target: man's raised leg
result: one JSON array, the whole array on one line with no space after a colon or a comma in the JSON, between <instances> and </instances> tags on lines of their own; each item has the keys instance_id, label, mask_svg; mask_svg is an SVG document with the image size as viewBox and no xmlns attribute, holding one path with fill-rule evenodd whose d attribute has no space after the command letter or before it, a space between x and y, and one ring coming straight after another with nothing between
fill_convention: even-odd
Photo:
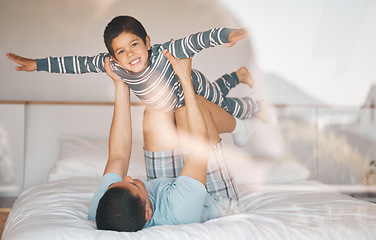
<instances>
[{"instance_id":1,"label":"man's raised leg","mask_svg":"<svg viewBox=\"0 0 376 240\"><path fill-rule=\"evenodd\" d=\"M160 177L175 178L180 174L186 157L180 148L179 139L175 123L175 117L174 113L160 112L146 107L144 113L143 125L144 145L144 153L147 178L149 180L155 179Z\"/></svg>"},{"instance_id":2,"label":"man's raised leg","mask_svg":"<svg viewBox=\"0 0 376 240\"><path fill-rule=\"evenodd\" d=\"M146 167L148 180L160 177L168 177L175 178L179 175L185 160L188 153L180 148L179 136L175 122L174 113L165 113L146 108L144 114L144 122L143 126L144 136L144 148ZM227 210L238 204L238 198L231 174L223 157L221 141L219 134L233 131L236 124L235 118L225 111L222 108L200 96L197 96L207 125L211 146L210 157L207 170L207 182L206 187L208 192ZM176 120L182 125L184 125L184 118ZM182 107L177 113L177 118L179 118L179 111L185 111Z\"/></svg>"}]
</instances>

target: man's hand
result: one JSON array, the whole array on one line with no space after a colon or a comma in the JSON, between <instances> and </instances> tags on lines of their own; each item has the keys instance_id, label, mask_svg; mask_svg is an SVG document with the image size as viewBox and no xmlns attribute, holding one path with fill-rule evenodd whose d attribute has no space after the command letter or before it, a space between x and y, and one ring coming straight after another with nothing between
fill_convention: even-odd
<instances>
[{"instance_id":1,"label":"man's hand","mask_svg":"<svg viewBox=\"0 0 376 240\"><path fill-rule=\"evenodd\" d=\"M186 81L190 81L191 83L191 71L192 59L190 58L178 59L173 56L170 52L165 49L163 52L164 56L168 59L173 67L175 72L178 76L183 85Z\"/></svg>"},{"instance_id":2,"label":"man's hand","mask_svg":"<svg viewBox=\"0 0 376 240\"><path fill-rule=\"evenodd\" d=\"M124 83L120 76L113 72L113 71L110 65L110 61L108 57L106 57L105 60L104 67L106 71L106 73L113 81L115 85L120 84L120 83L124 84Z\"/></svg>"},{"instance_id":3,"label":"man's hand","mask_svg":"<svg viewBox=\"0 0 376 240\"><path fill-rule=\"evenodd\" d=\"M9 59L22 66L18 66L14 69L17 71L25 71L29 72L37 70L37 67L36 60L34 59L25 58L12 53L8 53L6 54Z\"/></svg>"},{"instance_id":4,"label":"man's hand","mask_svg":"<svg viewBox=\"0 0 376 240\"><path fill-rule=\"evenodd\" d=\"M230 33L228 41L229 41L226 45L227 47L231 47L237 43L237 41L238 41L248 36L248 32L243 28L242 29L238 29L234 30Z\"/></svg>"}]
</instances>

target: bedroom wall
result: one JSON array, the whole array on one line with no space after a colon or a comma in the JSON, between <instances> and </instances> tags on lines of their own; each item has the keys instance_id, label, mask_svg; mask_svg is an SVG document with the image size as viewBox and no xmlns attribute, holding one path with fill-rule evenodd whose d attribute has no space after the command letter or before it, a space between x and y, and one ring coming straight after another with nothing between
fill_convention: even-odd
<instances>
[{"instance_id":1,"label":"bedroom wall","mask_svg":"<svg viewBox=\"0 0 376 240\"><path fill-rule=\"evenodd\" d=\"M24 182L24 168L25 140L25 104L0 104L0 196L16 196L23 190Z\"/></svg>"},{"instance_id":2,"label":"bedroom wall","mask_svg":"<svg viewBox=\"0 0 376 240\"><path fill-rule=\"evenodd\" d=\"M257 82L254 92L245 88L236 89L231 95L255 94L259 97L267 96L272 103L291 104L326 104L359 106L363 101L370 86L374 81L374 70L376 50L374 43L376 39L373 29L376 22L375 14L376 0L343 1L339 0L296 1L292 0L281 1L275 0L265 2L254 0L143 0L135 2L128 0L54 0L0 0L0 100L113 101L113 83L106 76L93 74L80 76L48 74L43 72L27 73L14 71L15 64L6 58L5 53L12 52L31 58L66 55L92 55L105 50L102 38L104 26L116 15L127 14L136 16L146 27L153 43L163 42L173 38L179 38L191 33L219 26L236 27L248 27L251 31L250 37L230 49L219 47L204 51L195 57L193 65L204 72L210 79L215 79L223 73L232 71L243 65L248 66ZM318 110L311 107L304 110L303 119L308 121L300 124L309 126L303 130L308 134L295 139L296 143L293 147L298 151L298 156L310 156L304 160L306 165L313 169L313 176L317 178L317 136L315 132L328 126L343 122L342 118L337 122L320 121L319 127L312 119L318 120L317 115L311 115ZM281 143L291 138L288 127L285 135L281 139L278 121L270 127L262 127L244 149L258 155L283 153L286 146ZM302 114L294 115L294 108L278 110L275 115L301 118ZM321 165L323 176L330 175L332 168ZM346 124L352 124L355 115L350 111L351 118L345 116ZM375 154L364 151L364 160L368 161ZM335 150L332 155L341 156L342 152ZM307 140L301 148L301 137ZM333 159L321 158L324 163ZM131 100L138 101L133 95ZM23 149L22 144L16 146ZM356 154L358 149L352 149Z\"/></svg>"}]
</instances>

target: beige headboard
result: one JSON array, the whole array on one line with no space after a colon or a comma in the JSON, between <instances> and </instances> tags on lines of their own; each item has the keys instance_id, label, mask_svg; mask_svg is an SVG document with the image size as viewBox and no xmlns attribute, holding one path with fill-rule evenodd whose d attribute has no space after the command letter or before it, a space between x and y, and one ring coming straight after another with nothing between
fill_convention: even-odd
<instances>
[{"instance_id":1,"label":"beige headboard","mask_svg":"<svg viewBox=\"0 0 376 240\"><path fill-rule=\"evenodd\" d=\"M3 146L0 145L0 152L5 152L8 156L0 158L0 161L7 161L12 169L7 172L13 172L13 180L5 184L0 184L0 196L16 196L24 189L32 185L45 181L47 175L57 158L59 150L58 139L59 136L68 135L103 139L108 137L113 111L113 102L60 102L16 101L0 101L0 131L1 141ZM133 136L133 141L142 142L142 122L144 106L138 103L134 103L131 108L132 114Z\"/></svg>"},{"instance_id":2,"label":"beige headboard","mask_svg":"<svg viewBox=\"0 0 376 240\"><path fill-rule=\"evenodd\" d=\"M0 153L6 153L6 157L0 157L0 166L4 161L12 163L10 167L13 172L13 179L7 184L0 184L0 196L16 196L24 189L32 185L46 181L47 174L57 159L59 152L59 145L58 140L59 136L75 136L91 138L108 139L109 132L112 119L113 109L113 102L88 102L24 101L0 101L0 135L2 138L0 146ZM255 132L252 139L241 149L255 156L272 155L278 155L282 151L277 127L273 125L265 125ZM142 124L144 105L137 103L132 103L131 109L133 133L132 138L135 143L143 143L142 128ZM222 134L225 146L234 147L230 134Z\"/></svg>"}]
</instances>

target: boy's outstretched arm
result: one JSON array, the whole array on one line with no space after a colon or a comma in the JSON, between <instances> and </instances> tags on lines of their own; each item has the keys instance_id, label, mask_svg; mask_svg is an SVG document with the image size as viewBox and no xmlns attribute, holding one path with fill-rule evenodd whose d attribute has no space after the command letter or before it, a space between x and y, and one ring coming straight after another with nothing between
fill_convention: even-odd
<instances>
[{"instance_id":1,"label":"boy's outstretched arm","mask_svg":"<svg viewBox=\"0 0 376 240\"><path fill-rule=\"evenodd\" d=\"M162 46L163 49L167 49L171 54L177 58L188 58L192 57L199 52L204 49L224 44L228 47L235 45L237 41L244 38L248 35L247 30L243 29L215 28L210 30L193 34L190 35L184 38L173 41L166 42Z\"/></svg>"},{"instance_id":2,"label":"boy's outstretched arm","mask_svg":"<svg viewBox=\"0 0 376 240\"><path fill-rule=\"evenodd\" d=\"M191 139L191 151L186 160L180 174L182 176L188 176L200 181L204 186L206 183L207 167L209 156L209 139L208 132L204 116L198 103L198 101L194 91L191 79L191 63L192 59L188 58L182 59L177 59L171 55L171 53L166 50L164 52L165 57L170 61L181 82L185 98L186 115L188 126L188 132Z\"/></svg>"},{"instance_id":3,"label":"boy's outstretched arm","mask_svg":"<svg viewBox=\"0 0 376 240\"><path fill-rule=\"evenodd\" d=\"M7 53L7 57L21 66L17 66L16 69L18 71L46 71L50 73L74 74L95 73L105 73L104 64L105 57L110 55L107 53L101 53L95 56L76 56L54 57L50 57L38 59L33 59L27 58L11 53Z\"/></svg>"},{"instance_id":4,"label":"boy's outstretched arm","mask_svg":"<svg viewBox=\"0 0 376 240\"><path fill-rule=\"evenodd\" d=\"M105 169L104 174L112 172L118 174L123 178L127 175L129 164L130 157L131 153L132 139L131 116L130 107L130 91L128 86L123 82L121 78L112 71L108 58L107 58L105 62L105 67L107 75L113 79L115 86L115 102L114 109L113 118L110 131L109 142L109 156L107 164Z\"/></svg>"}]
</instances>

